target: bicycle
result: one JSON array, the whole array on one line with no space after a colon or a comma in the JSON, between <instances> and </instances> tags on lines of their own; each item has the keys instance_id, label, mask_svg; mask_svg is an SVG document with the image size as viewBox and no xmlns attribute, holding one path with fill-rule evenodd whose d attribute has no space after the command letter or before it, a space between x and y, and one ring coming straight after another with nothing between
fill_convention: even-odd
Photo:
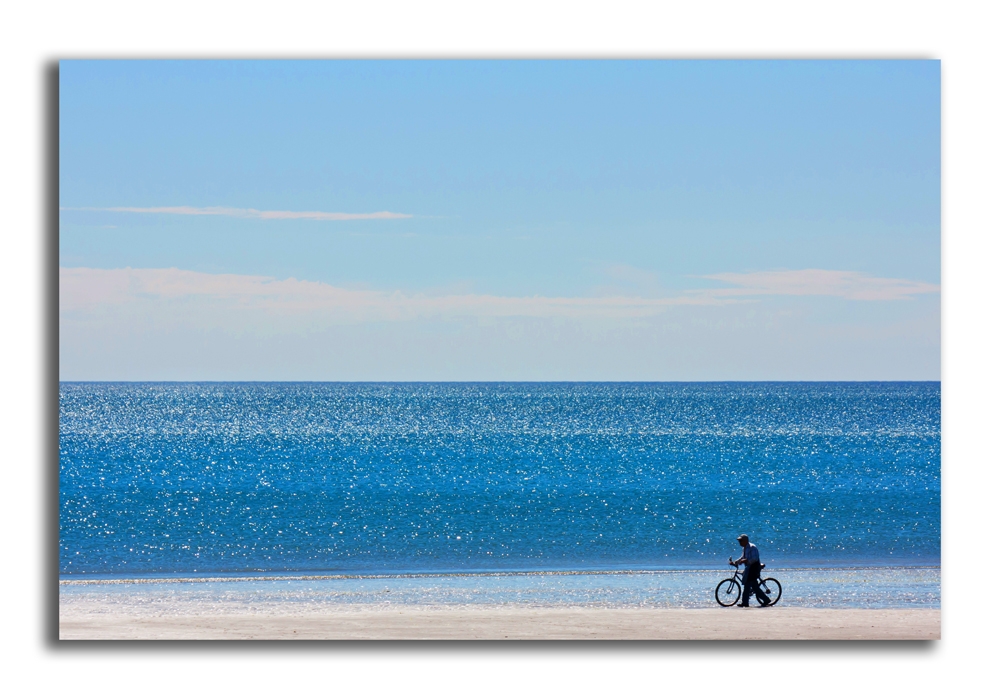
<instances>
[{"instance_id":1,"label":"bicycle","mask_svg":"<svg viewBox=\"0 0 1000 699\"><path fill-rule=\"evenodd\" d=\"M716 600L722 607L730 607L736 604L742 597L742 589L739 577L739 566L733 563L731 556L728 563L735 567L732 577L725 579L718 584L715 591ZM756 595L758 602L761 606L774 606L780 599L782 592L781 584L777 579L769 577L759 580L758 591L770 599L769 603L763 604L761 594ZM767 564L762 564L761 569L765 568Z\"/></svg>"}]
</instances>

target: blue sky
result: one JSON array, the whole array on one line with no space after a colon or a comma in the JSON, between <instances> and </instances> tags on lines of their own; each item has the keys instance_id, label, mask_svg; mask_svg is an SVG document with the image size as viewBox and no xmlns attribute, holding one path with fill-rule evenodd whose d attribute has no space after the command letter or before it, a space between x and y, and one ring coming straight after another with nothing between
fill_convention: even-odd
<instances>
[{"instance_id":1,"label":"blue sky","mask_svg":"<svg viewBox=\"0 0 1000 699\"><path fill-rule=\"evenodd\" d=\"M529 380L936 379L940 376L940 68L937 61L249 61L63 61L60 65L60 154L61 378L76 379Z\"/></svg>"}]
</instances>

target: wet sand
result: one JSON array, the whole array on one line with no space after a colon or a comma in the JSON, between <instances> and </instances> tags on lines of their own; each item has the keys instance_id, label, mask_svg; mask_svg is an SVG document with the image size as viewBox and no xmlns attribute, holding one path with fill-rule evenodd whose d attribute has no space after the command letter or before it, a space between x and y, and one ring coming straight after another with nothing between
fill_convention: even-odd
<instances>
[{"instance_id":1,"label":"wet sand","mask_svg":"<svg viewBox=\"0 0 1000 699\"><path fill-rule=\"evenodd\" d=\"M890 640L932 640L941 638L941 613L939 609L838 609L785 607L736 609L593 608L488 607L479 606L440 608L394 607L379 609L334 608L327 612L304 614L185 614L150 616L128 616L111 611L100 613L65 610L60 613L60 640L462 640Z\"/></svg>"}]
</instances>

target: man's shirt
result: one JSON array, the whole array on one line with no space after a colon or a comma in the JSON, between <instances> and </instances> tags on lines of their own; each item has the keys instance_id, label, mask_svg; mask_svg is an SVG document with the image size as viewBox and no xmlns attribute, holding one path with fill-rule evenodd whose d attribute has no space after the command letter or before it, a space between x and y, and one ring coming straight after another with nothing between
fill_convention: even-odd
<instances>
[{"instance_id":1,"label":"man's shirt","mask_svg":"<svg viewBox=\"0 0 1000 699\"><path fill-rule=\"evenodd\" d=\"M743 557L747 565L756 564L760 564L760 558L758 548L753 544L748 542L748 543L743 549Z\"/></svg>"}]
</instances>

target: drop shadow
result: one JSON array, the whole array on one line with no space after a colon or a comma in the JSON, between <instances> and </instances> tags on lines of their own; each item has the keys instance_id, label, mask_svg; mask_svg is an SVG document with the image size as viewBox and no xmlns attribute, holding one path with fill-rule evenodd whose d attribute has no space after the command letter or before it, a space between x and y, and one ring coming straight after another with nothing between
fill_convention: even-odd
<instances>
[{"instance_id":1,"label":"drop shadow","mask_svg":"<svg viewBox=\"0 0 1000 699\"><path fill-rule=\"evenodd\" d=\"M583 640L507 641L489 640L433 641L303 640L299 641L265 640L188 640L182 641L160 640L139 641L125 640L78 640L60 642L59 649L66 652L86 654L108 652L133 654L166 653L174 655L199 654L207 651L222 654L235 653L293 653L298 655L327 654L333 652L339 655L383 653L398 655L460 654L466 656L503 654L507 656L532 655L542 652L558 655L598 654L602 655L657 656L665 653L684 655L700 654L708 650L740 656L772 656L776 650L790 656L832 655L839 656L856 656L878 653L883 655L930 656L937 652L940 643L930 640L872 641L812 641L790 640L771 641L665 640L632 641L626 640Z\"/></svg>"},{"instance_id":2,"label":"drop shadow","mask_svg":"<svg viewBox=\"0 0 1000 699\"><path fill-rule=\"evenodd\" d=\"M59 62L52 59L41 66L43 128L41 148L42 162L42 232L41 269L42 329L41 424L42 486L41 527L44 550L41 558L43 567L42 626L44 645L55 648L59 640L59 336L59 102Z\"/></svg>"}]
</instances>

